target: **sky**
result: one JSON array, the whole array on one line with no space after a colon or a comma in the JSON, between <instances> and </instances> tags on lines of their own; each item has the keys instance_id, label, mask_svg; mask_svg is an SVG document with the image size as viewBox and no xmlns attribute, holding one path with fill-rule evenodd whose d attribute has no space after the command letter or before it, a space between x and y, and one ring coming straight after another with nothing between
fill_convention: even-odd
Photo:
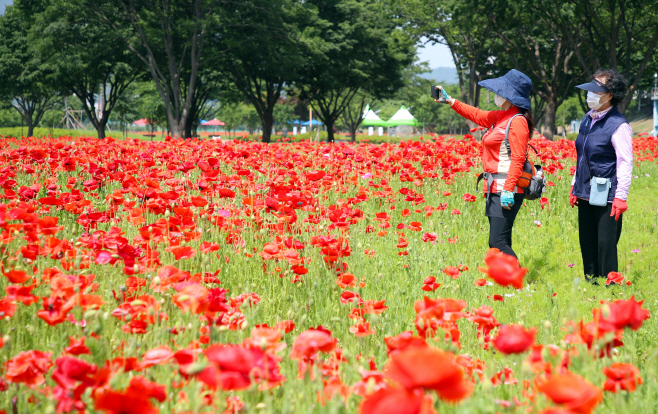
<instances>
[{"instance_id":1,"label":"sky","mask_svg":"<svg viewBox=\"0 0 658 414\"><path fill-rule=\"evenodd\" d=\"M13 1L11 0L0 0L0 14L3 14L5 10L6 5L8 5L12 4Z\"/></svg>"},{"instance_id":2,"label":"sky","mask_svg":"<svg viewBox=\"0 0 658 414\"><path fill-rule=\"evenodd\" d=\"M426 39L421 39L421 43L418 44L418 56L421 62L424 61L428 61L431 69L434 69L438 67L455 67L453 60L448 47L441 44L436 44L434 45L428 44L422 47L422 41Z\"/></svg>"}]
</instances>

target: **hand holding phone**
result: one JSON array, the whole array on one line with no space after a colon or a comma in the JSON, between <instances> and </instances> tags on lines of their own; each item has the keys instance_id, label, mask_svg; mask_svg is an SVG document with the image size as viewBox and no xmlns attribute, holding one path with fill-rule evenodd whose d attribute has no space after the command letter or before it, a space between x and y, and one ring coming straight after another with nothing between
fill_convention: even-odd
<instances>
[{"instance_id":1,"label":"hand holding phone","mask_svg":"<svg viewBox=\"0 0 658 414\"><path fill-rule=\"evenodd\" d=\"M437 86L433 85L431 87L431 91L430 93L432 98L434 98L436 102L450 104L452 103L452 99L441 86Z\"/></svg>"}]
</instances>

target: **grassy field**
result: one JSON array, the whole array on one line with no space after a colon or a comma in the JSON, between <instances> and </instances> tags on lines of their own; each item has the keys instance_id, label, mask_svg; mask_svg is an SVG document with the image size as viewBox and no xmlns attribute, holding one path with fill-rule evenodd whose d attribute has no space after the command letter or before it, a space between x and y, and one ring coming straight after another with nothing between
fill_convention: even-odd
<instances>
[{"instance_id":1,"label":"grassy field","mask_svg":"<svg viewBox=\"0 0 658 414\"><path fill-rule=\"evenodd\" d=\"M471 395L456 405L444 402L431 390L424 391L439 413L537 412L556 406L537 388L548 376L532 369L528 352L508 356L485 344L468 316L486 304L501 325L517 324L538 329L535 341L569 353L568 369L600 389L607 378L601 370L617 361L637 366L644 382L635 392L606 393L595 413L657 412L658 396L658 325L653 315L639 330L623 330L623 346L615 346L609 357L598 358L597 351L565 340L571 322L589 322L601 302L636 297L654 316L658 307L658 242L658 168L652 154L658 148L653 140L635 141L649 159L636 163L619 248L620 271L626 279L621 286L592 286L583 280L575 209L569 207L568 196L574 153L572 142L541 142L544 165L554 165L545 202L526 201L514 226L513 246L527 272L522 291L491 284L476 286L487 250L488 226L482 197L471 203L462 196L475 193L479 144L470 140L445 140L376 145L331 146L307 143L265 146L255 143L208 141L127 143L78 140L69 149L68 139L20 141L29 151L13 152L14 144L0 149L5 193L0 205L2 288L33 285L34 304L8 295L3 300L5 318L1 321L3 377L0 408L18 413L76 412L86 406L86 412L131 413L355 413L364 399L363 395L384 385L367 372L383 370L390 358L384 338L419 329L413 304L424 297L460 299L467 304L456 324L460 338L446 340L442 330L425 338L430 347L481 361L481 374L473 374ZM320 352L305 362L312 366L298 378L299 361L290 352L301 347L305 331L320 326L328 329L342 351ZM217 344L240 344L239 350L267 357L257 370L239 368L247 363L243 354L218 362L208 350ZM64 370L54 363L65 356L87 362L91 368L76 377L68 389L57 380ZM342 303L351 291L366 301L385 301L383 312L358 316L358 301ZM31 350L51 353L21 377L16 357ZM60 323L49 324L37 312L52 312L64 302L74 304ZM296 326L278 340L273 332L253 330L258 324L273 326L289 320ZM83 337L89 353L73 354L66 347ZM268 380L261 374L276 365L285 381ZM432 275L440 285L435 291L422 291L424 280ZM557 374L561 358L540 353ZM108 409L107 396L126 402L123 408ZM130 384L137 377L158 385L139 388ZM12 271L25 272L25 281L11 283ZM399 408L390 400L391 412L421 412ZM226 303L216 298L217 288L225 289ZM167 358L144 354L157 347ZM56 217L59 221L35 223L36 218ZM37 246L36 258L30 260L29 246ZM463 269L451 278L449 266ZM354 275L355 283L347 283L344 274ZM145 322L141 332L132 321ZM191 354L192 364L179 362ZM208 310L209 302L223 310ZM422 363L407 369L423 370Z\"/></svg>"}]
</instances>

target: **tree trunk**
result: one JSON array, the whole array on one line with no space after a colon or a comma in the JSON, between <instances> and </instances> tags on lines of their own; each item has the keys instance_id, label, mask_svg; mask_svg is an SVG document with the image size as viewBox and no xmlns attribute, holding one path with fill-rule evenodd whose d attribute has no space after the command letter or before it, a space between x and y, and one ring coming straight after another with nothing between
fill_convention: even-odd
<instances>
[{"instance_id":1,"label":"tree trunk","mask_svg":"<svg viewBox=\"0 0 658 414\"><path fill-rule=\"evenodd\" d=\"M99 139L103 139L106 138L105 130L106 128L107 121L106 119L102 119L96 123L95 127L97 131L98 137Z\"/></svg>"},{"instance_id":2,"label":"tree trunk","mask_svg":"<svg viewBox=\"0 0 658 414\"><path fill-rule=\"evenodd\" d=\"M30 123L28 123L28 132L27 136L29 137L33 137L34 131L35 126Z\"/></svg>"},{"instance_id":3,"label":"tree trunk","mask_svg":"<svg viewBox=\"0 0 658 414\"><path fill-rule=\"evenodd\" d=\"M264 112L262 118L261 116L261 120L263 131L261 143L270 143L271 139L272 129L274 121L273 116L273 108L270 108L269 111Z\"/></svg>"},{"instance_id":4,"label":"tree trunk","mask_svg":"<svg viewBox=\"0 0 658 414\"><path fill-rule=\"evenodd\" d=\"M191 119L188 119L185 125L185 134L184 138L187 139L192 137L192 123Z\"/></svg>"},{"instance_id":5,"label":"tree trunk","mask_svg":"<svg viewBox=\"0 0 658 414\"><path fill-rule=\"evenodd\" d=\"M544 125L545 125L544 129L543 134L548 140L553 140L555 128L557 105L556 99L552 98L548 100L545 110Z\"/></svg>"},{"instance_id":6,"label":"tree trunk","mask_svg":"<svg viewBox=\"0 0 658 414\"><path fill-rule=\"evenodd\" d=\"M327 143L334 143L334 127L335 121L336 119L330 117L326 117L325 122L325 126L327 130L328 135L327 138Z\"/></svg>"},{"instance_id":7,"label":"tree trunk","mask_svg":"<svg viewBox=\"0 0 658 414\"><path fill-rule=\"evenodd\" d=\"M350 127L350 131L351 141L352 143L356 142L356 136L357 128Z\"/></svg>"}]
</instances>

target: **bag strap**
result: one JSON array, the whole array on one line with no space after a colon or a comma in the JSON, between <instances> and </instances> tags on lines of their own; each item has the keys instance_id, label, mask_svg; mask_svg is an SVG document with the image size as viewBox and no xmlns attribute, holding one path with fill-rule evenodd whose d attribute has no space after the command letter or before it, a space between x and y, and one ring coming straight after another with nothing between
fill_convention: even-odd
<instances>
[{"instance_id":1,"label":"bag strap","mask_svg":"<svg viewBox=\"0 0 658 414\"><path fill-rule=\"evenodd\" d=\"M591 182L592 177L590 168L588 163L587 156L585 150L585 144L591 130L593 121L592 118L588 116L587 123L588 129L586 134L583 140L582 150L583 156L584 159L587 167L589 176L590 176L590 180Z\"/></svg>"},{"instance_id":2,"label":"bag strap","mask_svg":"<svg viewBox=\"0 0 658 414\"><path fill-rule=\"evenodd\" d=\"M523 116L523 114L518 113L512 116L507 124L506 129L504 140L508 155L511 161L511 148L509 143L509 139L508 137L512 122L513 119L518 116Z\"/></svg>"}]
</instances>

